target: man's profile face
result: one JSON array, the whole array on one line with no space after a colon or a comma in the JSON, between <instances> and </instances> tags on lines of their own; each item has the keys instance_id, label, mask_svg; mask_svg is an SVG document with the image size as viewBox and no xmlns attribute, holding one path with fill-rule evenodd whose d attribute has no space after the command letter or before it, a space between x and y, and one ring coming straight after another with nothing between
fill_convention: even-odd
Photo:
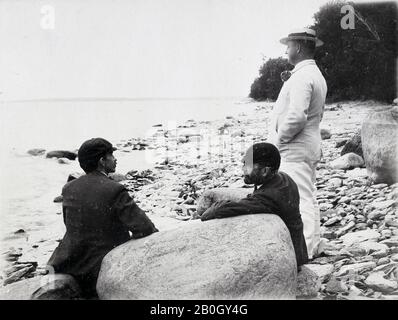
<instances>
[{"instance_id":1,"label":"man's profile face","mask_svg":"<svg viewBox=\"0 0 398 320\"><path fill-rule=\"evenodd\" d=\"M251 176L253 172L253 164L246 160L246 155L242 160L243 167L242 167L244 178L244 182L247 184L252 184L252 178Z\"/></svg>"},{"instance_id":2,"label":"man's profile face","mask_svg":"<svg viewBox=\"0 0 398 320\"><path fill-rule=\"evenodd\" d=\"M253 163L252 149L249 149L246 154L242 160L242 164L243 164L242 168L244 177L244 180L245 184L254 184L260 179L258 179L260 174L258 165Z\"/></svg>"},{"instance_id":3,"label":"man's profile face","mask_svg":"<svg viewBox=\"0 0 398 320\"><path fill-rule=\"evenodd\" d=\"M117 161L118 160L114 157L113 153L108 153L103 157L104 163L104 168L107 174L108 173L114 173L116 169Z\"/></svg>"},{"instance_id":4,"label":"man's profile face","mask_svg":"<svg viewBox=\"0 0 398 320\"><path fill-rule=\"evenodd\" d=\"M295 41L288 41L287 44L287 48L285 54L287 55L289 63L295 65L298 57L298 43Z\"/></svg>"}]
</instances>

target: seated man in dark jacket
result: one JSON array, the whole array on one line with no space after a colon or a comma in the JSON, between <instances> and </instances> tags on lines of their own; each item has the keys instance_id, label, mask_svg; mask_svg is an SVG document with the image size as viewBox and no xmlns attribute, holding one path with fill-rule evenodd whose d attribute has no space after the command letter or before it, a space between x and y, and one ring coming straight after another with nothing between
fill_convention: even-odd
<instances>
[{"instance_id":1,"label":"seated man in dark jacket","mask_svg":"<svg viewBox=\"0 0 398 320\"><path fill-rule=\"evenodd\" d=\"M62 191L63 201L63 217L66 228L66 233L47 264L53 267L56 273L65 273L74 276L80 285L86 298L96 298L96 283L103 257L111 250L117 246L131 239L130 231L134 239L146 236L158 231L144 211L140 209L128 193L127 189L122 185L110 179L107 175L116 169L116 160L113 155L114 148L111 143L101 138L94 138L83 143L78 152L78 157L80 165L87 174L65 184Z\"/></svg>"},{"instance_id":2,"label":"seated man in dark jacket","mask_svg":"<svg viewBox=\"0 0 398 320\"><path fill-rule=\"evenodd\" d=\"M278 215L284 222L290 232L296 256L298 266L305 264L308 260L307 249L303 232L303 224L299 210L299 192L296 184L286 173L278 172L280 161L280 155L278 150L274 145L267 143L257 143L248 149L243 161L244 182L248 184L254 184L255 188L253 194L237 202L226 200L216 202L202 214L201 219L203 221L216 218L222 218L246 214L267 213Z\"/></svg>"}]
</instances>

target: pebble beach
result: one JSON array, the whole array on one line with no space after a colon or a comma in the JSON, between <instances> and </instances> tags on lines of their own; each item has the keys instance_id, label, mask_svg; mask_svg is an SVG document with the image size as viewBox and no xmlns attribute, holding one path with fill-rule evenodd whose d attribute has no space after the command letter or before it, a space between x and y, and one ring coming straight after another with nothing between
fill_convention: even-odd
<instances>
[{"instance_id":1,"label":"pebble beach","mask_svg":"<svg viewBox=\"0 0 398 320\"><path fill-rule=\"evenodd\" d=\"M321 239L320 254L306 266L318 276L319 281L312 286L312 299L398 299L398 219L397 210L398 184L369 184L367 170L362 162L346 168L341 163L340 154L345 145L358 131L364 118L371 112L384 109L391 106L371 101L357 102L350 101L326 105L322 124L322 158L317 167L317 195L321 218ZM197 200L205 190L222 187L241 188L252 188L243 184L241 159L247 148L255 142L266 141L268 120L273 104L268 102L253 102L250 110L231 115L226 114L223 119L197 121L189 119L174 126L154 123L144 137L112 141L119 150L114 154L126 163L131 155L138 155L148 163L147 168L128 168L124 165L111 177L126 186L137 203L148 214L160 231L187 224L198 218L196 211ZM29 233L29 220L26 226L3 235L2 246L2 269L1 282L6 285L25 278L45 274L45 264L64 232L61 211L62 204L55 193L47 210L53 210L50 224L36 227L35 232ZM81 174L76 160L60 159L45 159L45 152L38 152L37 156L27 155L41 161L51 161L51 165L61 167L63 173L68 172L77 176Z\"/></svg>"}]
</instances>

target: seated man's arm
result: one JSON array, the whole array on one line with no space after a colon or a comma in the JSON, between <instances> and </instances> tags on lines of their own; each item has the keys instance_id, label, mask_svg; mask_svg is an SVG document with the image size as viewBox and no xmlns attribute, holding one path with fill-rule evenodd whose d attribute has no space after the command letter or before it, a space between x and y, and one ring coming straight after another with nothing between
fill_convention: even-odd
<instances>
[{"instance_id":1,"label":"seated man's arm","mask_svg":"<svg viewBox=\"0 0 398 320\"><path fill-rule=\"evenodd\" d=\"M236 201L228 201L230 200L220 201L216 202L203 213L200 220L204 221L216 218L223 218L228 217L248 214L265 213L272 213L277 214L274 200L271 194L264 193L260 194L256 194L250 195L242 200Z\"/></svg>"},{"instance_id":2,"label":"seated man's arm","mask_svg":"<svg viewBox=\"0 0 398 320\"><path fill-rule=\"evenodd\" d=\"M119 195L116 200L114 207L115 211L119 218L128 228L133 234L133 238L139 238L144 237L153 233L159 231L152 222L142 209L140 209L133 199L129 195L127 190L123 190Z\"/></svg>"}]
</instances>

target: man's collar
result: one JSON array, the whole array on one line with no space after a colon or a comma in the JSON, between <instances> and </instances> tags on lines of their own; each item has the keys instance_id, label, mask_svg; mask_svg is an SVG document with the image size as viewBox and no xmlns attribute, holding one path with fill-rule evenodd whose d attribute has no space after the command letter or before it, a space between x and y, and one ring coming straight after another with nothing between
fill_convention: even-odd
<instances>
[{"instance_id":1,"label":"man's collar","mask_svg":"<svg viewBox=\"0 0 398 320\"><path fill-rule=\"evenodd\" d=\"M313 59L307 59L303 60L296 64L294 68L291 72L293 73L297 71L303 67L309 65L316 65L315 60Z\"/></svg>"},{"instance_id":2,"label":"man's collar","mask_svg":"<svg viewBox=\"0 0 398 320\"><path fill-rule=\"evenodd\" d=\"M273 176L268 180L264 183L260 185L255 186L254 190L257 191L255 190L262 189L268 187L269 184L275 183L275 181L277 181L280 177L278 172L275 172Z\"/></svg>"},{"instance_id":3,"label":"man's collar","mask_svg":"<svg viewBox=\"0 0 398 320\"><path fill-rule=\"evenodd\" d=\"M96 170L96 172L101 174L107 177L109 177L107 176L109 175L104 172L100 170Z\"/></svg>"}]
</instances>

